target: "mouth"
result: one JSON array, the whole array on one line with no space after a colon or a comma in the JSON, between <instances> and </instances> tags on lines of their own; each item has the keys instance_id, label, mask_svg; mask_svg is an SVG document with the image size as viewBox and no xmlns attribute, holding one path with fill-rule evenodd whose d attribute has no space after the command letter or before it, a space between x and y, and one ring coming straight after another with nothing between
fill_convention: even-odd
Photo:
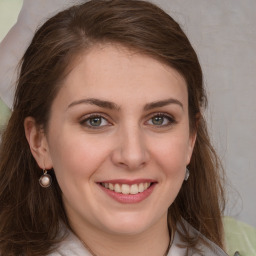
<instances>
[{"instance_id":1,"label":"mouth","mask_svg":"<svg viewBox=\"0 0 256 256\"><path fill-rule=\"evenodd\" d=\"M153 185L153 182L143 182L136 184L130 184L132 185L126 184L104 182L102 182L98 184L107 189L115 192L118 193L126 195L135 195L139 193L143 193L146 190L151 186Z\"/></svg>"},{"instance_id":2,"label":"mouth","mask_svg":"<svg viewBox=\"0 0 256 256\"><path fill-rule=\"evenodd\" d=\"M152 193L156 186L157 182L150 180L140 179L138 180L116 180L102 181L97 183L102 190L104 192L113 199L121 203L129 204L138 203L145 200Z\"/></svg>"}]
</instances>

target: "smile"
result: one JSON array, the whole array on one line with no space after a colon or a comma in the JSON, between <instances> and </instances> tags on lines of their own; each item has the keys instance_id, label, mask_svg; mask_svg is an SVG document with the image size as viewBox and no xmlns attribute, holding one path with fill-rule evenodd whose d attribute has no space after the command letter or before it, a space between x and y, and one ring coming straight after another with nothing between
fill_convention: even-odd
<instances>
[{"instance_id":1,"label":"smile","mask_svg":"<svg viewBox=\"0 0 256 256\"><path fill-rule=\"evenodd\" d=\"M144 182L142 183L129 185L127 184L121 184L115 183L117 184L109 183L101 183L99 184L107 189L108 189L117 193L119 193L127 195L132 194L130 195L135 195L143 192L149 188L151 184L150 182Z\"/></svg>"},{"instance_id":2,"label":"smile","mask_svg":"<svg viewBox=\"0 0 256 256\"><path fill-rule=\"evenodd\" d=\"M104 181L98 182L99 187L101 188L103 192L116 201L120 203L129 204L139 203L139 202L143 201L147 198L148 198L155 188L157 184L157 182L153 180L146 179L132 180L134 181L121 179L119 180L114 180Z\"/></svg>"}]
</instances>

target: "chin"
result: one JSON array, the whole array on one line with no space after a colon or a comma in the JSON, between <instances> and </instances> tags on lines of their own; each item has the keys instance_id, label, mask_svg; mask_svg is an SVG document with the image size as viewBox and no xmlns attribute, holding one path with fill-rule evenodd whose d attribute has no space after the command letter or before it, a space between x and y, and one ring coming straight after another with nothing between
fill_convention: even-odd
<instances>
[{"instance_id":1,"label":"chin","mask_svg":"<svg viewBox=\"0 0 256 256\"><path fill-rule=\"evenodd\" d=\"M152 218L152 216L149 220L145 215L146 214L139 213L141 214L135 213L123 213L118 216L113 214L110 220L106 220L104 224L102 221L104 220L101 220L102 225L103 225L106 232L116 235L137 235L142 233L148 230L156 224L159 220L157 221L158 218Z\"/></svg>"}]
</instances>

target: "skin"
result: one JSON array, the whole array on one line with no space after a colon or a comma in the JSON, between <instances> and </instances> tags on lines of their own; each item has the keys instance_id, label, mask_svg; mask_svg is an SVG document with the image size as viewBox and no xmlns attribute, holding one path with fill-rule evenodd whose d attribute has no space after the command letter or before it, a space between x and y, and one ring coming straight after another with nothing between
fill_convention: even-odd
<instances>
[{"instance_id":1,"label":"skin","mask_svg":"<svg viewBox=\"0 0 256 256\"><path fill-rule=\"evenodd\" d=\"M74 67L65 80L51 108L51 112L47 134L40 132L37 127L33 118L29 117L25 119L25 132L33 154L41 169L47 169L54 168L58 182L63 193L63 201L71 226L76 234L98 255L132 255L163 256L169 242L169 237L167 225L167 210L176 197L184 180L186 166L190 160L196 136L189 131L188 103L188 97L185 80L177 71L148 56L133 52L121 46L109 44L94 47L79 57L76 61ZM120 203L104 192L98 183L103 181L115 179L149 179L155 181L155 186L152 192L146 199L136 203ZM92 98L102 101L111 102L113 109L108 105L101 106L95 105L95 101L89 103L85 101ZM162 104L151 104L156 102L165 102ZM96 127L91 125L96 123Z\"/></svg>"}]
</instances>

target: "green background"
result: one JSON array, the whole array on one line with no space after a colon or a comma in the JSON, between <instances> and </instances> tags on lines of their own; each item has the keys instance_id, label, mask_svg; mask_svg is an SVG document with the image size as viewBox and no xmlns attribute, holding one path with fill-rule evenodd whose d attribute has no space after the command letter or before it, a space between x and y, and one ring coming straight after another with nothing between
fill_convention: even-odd
<instances>
[{"instance_id":1,"label":"green background","mask_svg":"<svg viewBox=\"0 0 256 256\"><path fill-rule=\"evenodd\" d=\"M23 1L21 0L0 0L0 43L2 40L8 32L11 27L16 23L19 11L20 11ZM4 125L7 121L10 114L10 110L9 109L4 103L0 97L0 127Z\"/></svg>"}]
</instances>

